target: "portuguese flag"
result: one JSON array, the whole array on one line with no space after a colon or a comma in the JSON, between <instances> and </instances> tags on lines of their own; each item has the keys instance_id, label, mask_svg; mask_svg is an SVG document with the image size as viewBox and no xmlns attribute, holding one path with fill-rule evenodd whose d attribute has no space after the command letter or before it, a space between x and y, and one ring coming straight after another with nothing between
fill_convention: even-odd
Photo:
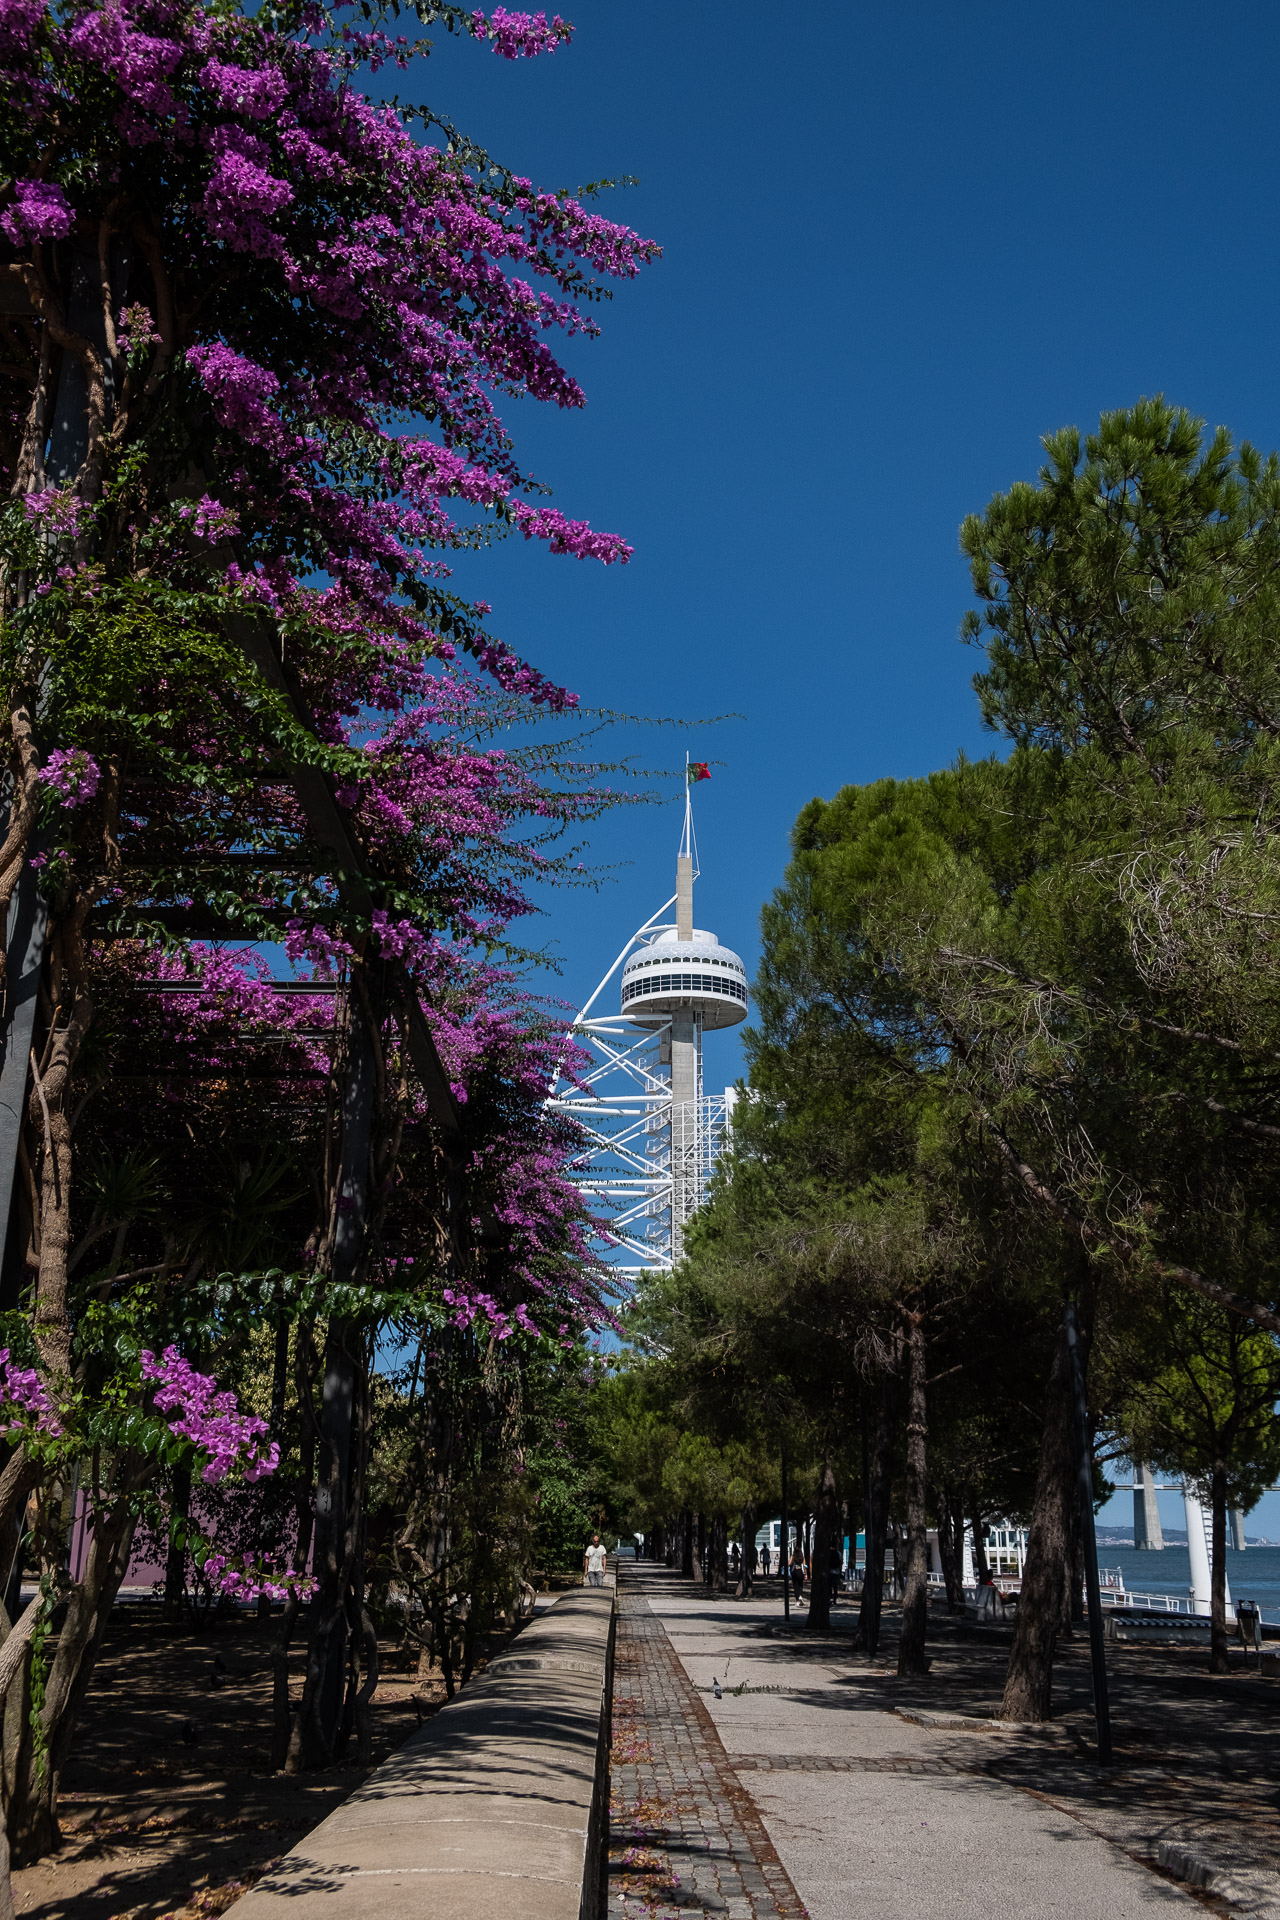
<instances>
[{"instance_id":1,"label":"portuguese flag","mask_svg":"<svg viewBox=\"0 0 1280 1920\"><path fill-rule=\"evenodd\" d=\"M704 762L694 762L689 764L688 773L688 779L691 784L711 778L708 764Z\"/></svg>"}]
</instances>

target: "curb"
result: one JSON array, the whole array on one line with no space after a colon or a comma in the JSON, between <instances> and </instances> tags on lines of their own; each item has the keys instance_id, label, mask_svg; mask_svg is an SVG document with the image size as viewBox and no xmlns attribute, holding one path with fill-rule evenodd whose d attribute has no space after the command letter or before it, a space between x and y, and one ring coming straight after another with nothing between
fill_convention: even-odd
<instances>
[{"instance_id":1,"label":"curb","mask_svg":"<svg viewBox=\"0 0 1280 1920\"><path fill-rule=\"evenodd\" d=\"M1157 1844L1156 1858L1160 1867L1186 1884L1217 1895L1245 1914L1257 1916L1257 1920L1271 1920L1280 1914L1280 1876L1254 1869L1233 1869L1216 1862L1198 1851L1189 1840L1163 1840Z\"/></svg>"},{"instance_id":2,"label":"curb","mask_svg":"<svg viewBox=\"0 0 1280 1920\"><path fill-rule=\"evenodd\" d=\"M897 1706L891 1710L903 1720L929 1729L1009 1732L1053 1730L1052 1723L1017 1721L937 1710L916 1709Z\"/></svg>"}]
</instances>

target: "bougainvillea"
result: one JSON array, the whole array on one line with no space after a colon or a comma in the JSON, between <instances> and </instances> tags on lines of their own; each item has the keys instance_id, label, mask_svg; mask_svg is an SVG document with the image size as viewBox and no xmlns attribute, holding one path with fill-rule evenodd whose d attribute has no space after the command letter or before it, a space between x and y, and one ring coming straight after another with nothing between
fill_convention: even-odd
<instances>
[{"instance_id":1,"label":"bougainvillea","mask_svg":"<svg viewBox=\"0 0 1280 1920\"><path fill-rule=\"evenodd\" d=\"M46 1387L34 1368L23 1368L12 1363L9 1348L0 1348L0 1423L0 1432L17 1435L29 1431L55 1438L63 1436L64 1428Z\"/></svg>"},{"instance_id":2,"label":"bougainvillea","mask_svg":"<svg viewBox=\"0 0 1280 1920\"><path fill-rule=\"evenodd\" d=\"M190 1441L206 1457L201 1476L207 1484L219 1482L233 1469L239 1469L250 1482L274 1472L279 1462L279 1444L270 1441L267 1421L240 1410L234 1393L219 1391L216 1379L200 1373L170 1345L159 1358L144 1348L141 1357L142 1380L153 1385L152 1404L167 1417L171 1432Z\"/></svg>"},{"instance_id":3,"label":"bougainvillea","mask_svg":"<svg viewBox=\"0 0 1280 1920\"><path fill-rule=\"evenodd\" d=\"M601 1312L568 1163L575 1143L542 1099L555 1032L502 953L533 886L569 867L552 842L608 802L600 768L541 743L519 752L510 729L533 712L571 715L576 700L509 649L450 583L450 556L512 533L563 557L622 564L629 545L554 504L522 467L498 409L516 397L577 409L584 394L552 342L596 332L595 304L657 253L654 245L581 202L505 172L423 108L375 97L362 78L423 54L383 16L305 1L282 10L157 0L0 0L0 123L11 180L0 191L7 385L0 403L2 617L14 802L0 858L0 908L36 879L48 918L49 1019L34 1032L21 1229L34 1286L35 1375L52 1408L95 1393L123 1424L96 1502L83 1619L111 1593L143 1493L166 1499L183 1538L180 1443L197 1453L207 1495L271 1480L288 1394L297 1395L291 1473L337 1492L348 1544L340 1553L300 1493L289 1565L318 1568L313 1644L328 1648L339 1617L361 1638L358 1506L368 1427L339 1489L318 1386L336 1351L362 1380L387 1323L511 1353ZM571 37L560 17L429 4L418 14L511 60L554 51ZM182 1354L248 1354L260 1334L271 1339L270 1419ZM73 1608L50 1676L46 1718L72 1714L93 1647ZM346 1095L367 1034L375 1105L353 1199ZM28 1857L56 1838L50 1788L28 1782L9 1803ZM206 1541L202 1575L242 1599L251 1570ZM335 1279L335 1249L358 1216L359 1256ZM286 1598L286 1648L301 1574L262 1589ZM41 1467L0 1514L11 1534ZM108 1359L144 1348L141 1379ZM422 1023L447 1085L423 1066Z\"/></svg>"}]
</instances>

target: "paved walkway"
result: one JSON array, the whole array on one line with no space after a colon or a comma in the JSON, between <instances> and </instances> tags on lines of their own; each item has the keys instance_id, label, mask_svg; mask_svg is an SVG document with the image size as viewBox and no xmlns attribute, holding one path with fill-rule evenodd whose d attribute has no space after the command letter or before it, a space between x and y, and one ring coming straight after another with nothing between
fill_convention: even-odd
<instances>
[{"instance_id":1,"label":"paved walkway","mask_svg":"<svg viewBox=\"0 0 1280 1920\"><path fill-rule=\"evenodd\" d=\"M806 1643L796 1672L796 1648L774 1637L776 1602L713 1602L690 1584L656 1567L623 1565L615 1690L614 1800L610 1868L610 1920L688 1920L694 1908L732 1920L882 1920L971 1920L975 1912L996 1911L1006 1920L1101 1914L1119 1920L1204 1912L1200 1899L1160 1875L1076 1813L1031 1788L992 1775L994 1733L971 1734L909 1723L887 1704L881 1672L856 1663L847 1642Z\"/></svg>"},{"instance_id":2,"label":"paved walkway","mask_svg":"<svg viewBox=\"0 0 1280 1920\"><path fill-rule=\"evenodd\" d=\"M739 1781L704 1702L692 1686L660 1619L652 1612L644 1590L655 1584L627 1569L619 1580L619 1615L615 1657L609 1877L609 1920L632 1920L639 1914L682 1920L691 1908L739 1920L805 1920L805 1911L777 1855L752 1798Z\"/></svg>"}]
</instances>

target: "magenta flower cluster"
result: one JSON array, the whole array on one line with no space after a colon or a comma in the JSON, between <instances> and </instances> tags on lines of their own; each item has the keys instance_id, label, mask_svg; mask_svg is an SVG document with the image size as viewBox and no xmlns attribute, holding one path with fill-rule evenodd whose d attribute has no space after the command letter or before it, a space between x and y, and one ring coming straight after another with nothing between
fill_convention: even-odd
<instances>
[{"instance_id":1,"label":"magenta flower cluster","mask_svg":"<svg viewBox=\"0 0 1280 1920\"><path fill-rule=\"evenodd\" d=\"M185 504L178 509L178 518L188 523L196 539L216 544L234 537L239 527L239 514L235 509L224 505L206 493L198 502Z\"/></svg>"},{"instance_id":2,"label":"magenta flower cluster","mask_svg":"<svg viewBox=\"0 0 1280 1920\"><path fill-rule=\"evenodd\" d=\"M317 1580L292 1568L268 1568L239 1563L215 1551L205 1555L200 1571L215 1592L246 1604L264 1596L275 1601L285 1601L295 1593L303 1600L316 1591Z\"/></svg>"},{"instance_id":3,"label":"magenta flower cluster","mask_svg":"<svg viewBox=\"0 0 1280 1920\"><path fill-rule=\"evenodd\" d=\"M571 37L573 28L557 14L549 24L544 14L518 13L498 6L488 18L479 10L471 15L472 33L479 38L492 40L495 53L508 60L552 52L562 42L567 42Z\"/></svg>"},{"instance_id":4,"label":"magenta flower cluster","mask_svg":"<svg viewBox=\"0 0 1280 1920\"><path fill-rule=\"evenodd\" d=\"M74 226L74 215L62 187L56 183L34 180L19 180L14 185L14 201L0 217L0 230L13 246L23 248L37 242L65 237Z\"/></svg>"},{"instance_id":5,"label":"magenta flower cluster","mask_svg":"<svg viewBox=\"0 0 1280 1920\"><path fill-rule=\"evenodd\" d=\"M58 795L65 807L75 807L85 804L95 796L100 783L101 771L93 757L83 749L54 749L36 776L47 789Z\"/></svg>"},{"instance_id":6,"label":"magenta flower cluster","mask_svg":"<svg viewBox=\"0 0 1280 1920\"><path fill-rule=\"evenodd\" d=\"M84 504L70 488L56 488L50 487L23 495L22 504L25 517L48 535L74 537L79 530L86 511Z\"/></svg>"},{"instance_id":7,"label":"magenta flower cluster","mask_svg":"<svg viewBox=\"0 0 1280 1920\"><path fill-rule=\"evenodd\" d=\"M246 1480L255 1481L273 1474L279 1462L279 1443L264 1444L270 1432L267 1423L256 1415L241 1413L234 1393L219 1390L216 1380L197 1371L170 1345L159 1358L148 1349L141 1356L143 1380L154 1384L154 1406L168 1417L171 1431L193 1443L207 1458L201 1476L207 1485L223 1481L231 1470L240 1468Z\"/></svg>"},{"instance_id":8,"label":"magenta flower cluster","mask_svg":"<svg viewBox=\"0 0 1280 1920\"><path fill-rule=\"evenodd\" d=\"M225 585L278 618L322 621L340 649L353 639L385 650L384 696L403 702L414 663L467 652L510 693L563 708L572 700L483 629L483 613L422 590L448 573L440 551L475 544L475 515L488 513L560 553L613 564L630 558L628 543L578 518L518 498L527 487L493 403L498 392L581 407L582 388L551 351L550 334L595 333L593 276L630 277L658 252L654 244L566 196L468 171L451 149L414 138L414 114L368 97L351 83L354 63L406 58L405 46L309 7L292 34L269 24L271 16L170 0L68 0L65 7L6 0L0 20L0 77L29 101L30 136L15 162L21 177L0 226L25 244L84 226L153 224L170 288L124 313L116 344L125 361L144 345L179 358L203 391L215 428L220 493L235 504L248 561L228 562ZM507 60L551 51L571 36L564 19L499 7L487 13L448 9ZM316 346L300 358L272 316L288 312ZM162 340L161 305L193 314L183 338ZM370 688L345 687L339 703L345 720L368 708ZM170 211L153 206L152 167L163 152ZM69 103L94 100L68 138ZM234 298L207 300L204 289L235 286ZM33 177L53 153L59 179ZM430 420L430 440L405 422Z\"/></svg>"},{"instance_id":9,"label":"magenta flower cluster","mask_svg":"<svg viewBox=\"0 0 1280 1920\"><path fill-rule=\"evenodd\" d=\"M163 338L156 329L155 322L150 310L141 302L134 302L120 311L116 321L117 349L126 358L137 349L160 346Z\"/></svg>"},{"instance_id":10,"label":"magenta flower cluster","mask_svg":"<svg viewBox=\"0 0 1280 1920\"><path fill-rule=\"evenodd\" d=\"M34 1431L52 1438L60 1437L64 1430L49 1394L34 1369L25 1369L11 1365L11 1349L0 1347L0 1432L11 1434Z\"/></svg>"}]
</instances>

